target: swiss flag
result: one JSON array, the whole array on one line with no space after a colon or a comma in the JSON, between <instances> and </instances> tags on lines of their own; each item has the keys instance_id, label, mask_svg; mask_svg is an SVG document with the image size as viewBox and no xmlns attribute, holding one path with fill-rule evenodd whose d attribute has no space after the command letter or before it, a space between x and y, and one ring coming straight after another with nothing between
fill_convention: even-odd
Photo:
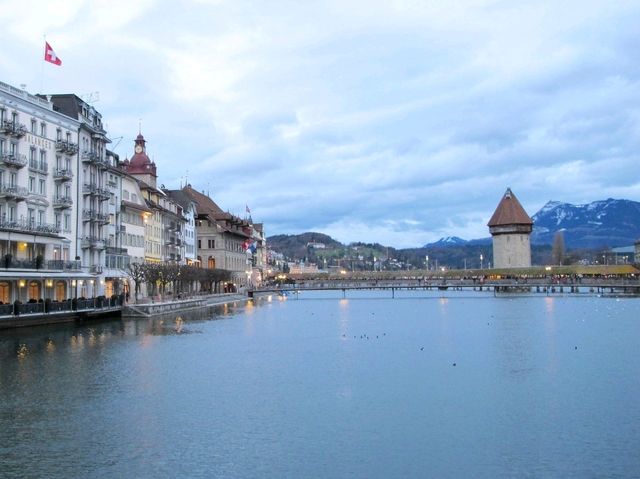
<instances>
[{"instance_id":1,"label":"swiss flag","mask_svg":"<svg viewBox=\"0 0 640 479\"><path fill-rule=\"evenodd\" d=\"M44 60L59 66L62 64L62 60L56 56L55 52L49 44L48 42L45 42L45 49Z\"/></svg>"}]
</instances>

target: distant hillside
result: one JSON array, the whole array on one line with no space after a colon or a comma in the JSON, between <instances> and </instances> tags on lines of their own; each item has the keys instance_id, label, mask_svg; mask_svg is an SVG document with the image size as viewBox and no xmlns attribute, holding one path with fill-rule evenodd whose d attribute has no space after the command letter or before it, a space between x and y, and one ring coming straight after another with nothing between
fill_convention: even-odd
<instances>
[{"instance_id":1,"label":"distant hillside","mask_svg":"<svg viewBox=\"0 0 640 479\"><path fill-rule=\"evenodd\" d=\"M343 244L324 234L315 232L307 232L302 234L292 235L275 235L267 238L267 244L269 248L283 254L289 258L302 259L307 257L310 249L308 245L313 244L320 245L324 245L325 249L344 248Z\"/></svg>"},{"instance_id":2,"label":"distant hillside","mask_svg":"<svg viewBox=\"0 0 640 479\"><path fill-rule=\"evenodd\" d=\"M608 199L581 205L576 205L554 201L549 202L533 216L534 228L531 239L533 244L552 244L554 236L558 231L563 231L565 244L569 249L584 248L591 249L631 245L640 238L640 203L629 200Z\"/></svg>"}]
</instances>

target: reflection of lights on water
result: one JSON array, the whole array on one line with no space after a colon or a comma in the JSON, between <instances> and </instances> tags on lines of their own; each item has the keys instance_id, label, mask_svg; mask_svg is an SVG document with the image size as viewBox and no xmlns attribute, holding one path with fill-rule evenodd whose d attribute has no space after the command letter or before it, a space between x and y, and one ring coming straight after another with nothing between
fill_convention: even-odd
<instances>
[{"instance_id":1,"label":"reflection of lights on water","mask_svg":"<svg viewBox=\"0 0 640 479\"><path fill-rule=\"evenodd\" d=\"M268 295L267 298L267 302L272 302L272 295Z\"/></svg>"},{"instance_id":2,"label":"reflection of lights on water","mask_svg":"<svg viewBox=\"0 0 640 479\"><path fill-rule=\"evenodd\" d=\"M46 351L50 353L52 353L54 350L55 352L55 345L53 341L54 340L48 339L46 346Z\"/></svg>"},{"instance_id":3,"label":"reflection of lights on water","mask_svg":"<svg viewBox=\"0 0 640 479\"><path fill-rule=\"evenodd\" d=\"M339 305L342 307L347 307L349 304L349 300L345 298L339 300Z\"/></svg>"},{"instance_id":4,"label":"reflection of lights on water","mask_svg":"<svg viewBox=\"0 0 640 479\"><path fill-rule=\"evenodd\" d=\"M175 320L175 330L178 334L179 333L181 332L183 327L184 321L182 317L178 316Z\"/></svg>"},{"instance_id":5,"label":"reflection of lights on water","mask_svg":"<svg viewBox=\"0 0 640 479\"><path fill-rule=\"evenodd\" d=\"M26 345L27 344L21 344L18 349L17 351L17 355L18 359L22 359L26 358L29 353L29 351Z\"/></svg>"},{"instance_id":6,"label":"reflection of lights on water","mask_svg":"<svg viewBox=\"0 0 640 479\"><path fill-rule=\"evenodd\" d=\"M554 298L549 296L544 297L545 301L546 312L550 314L554 312Z\"/></svg>"}]
</instances>

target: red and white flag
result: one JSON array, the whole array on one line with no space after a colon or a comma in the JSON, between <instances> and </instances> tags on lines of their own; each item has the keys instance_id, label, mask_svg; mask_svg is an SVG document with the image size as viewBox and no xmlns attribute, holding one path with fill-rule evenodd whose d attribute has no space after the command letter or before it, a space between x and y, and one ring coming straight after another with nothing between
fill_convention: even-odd
<instances>
[{"instance_id":1,"label":"red and white flag","mask_svg":"<svg viewBox=\"0 0 640 479\"><path fill-rule=\"evenodd\" d=\"M46 43L45 41L45 49L44 60L59 66L62 64L62 60L58 57L56 55L54 51L47 41Z\"/></svg>"}]
</instances>

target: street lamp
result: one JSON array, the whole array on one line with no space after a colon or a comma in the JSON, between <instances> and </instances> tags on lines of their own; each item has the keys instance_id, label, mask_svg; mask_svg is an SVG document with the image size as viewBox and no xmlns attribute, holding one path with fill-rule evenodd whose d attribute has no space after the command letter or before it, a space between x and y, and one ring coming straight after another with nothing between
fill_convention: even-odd
<instances>
[{"instance_id":1,"label":"street lamp","mask_svg":"<svg viewBox=\"0 0 640 479\"><path fill-rule=\"evenodd\" d=\"M483 255L481 252L480 257L480 269L483 269Z\"/></svg>"},{"instance_id":2,"label":"street lamp","mask_svg":"<svg viewBox=\"0 0 640 479\"><path fill-rule=\"evenodd\" d=\"M429 268L429 257L430 256L426 255L426 269L428 272Z\"/></svg>"}]
</instances>

